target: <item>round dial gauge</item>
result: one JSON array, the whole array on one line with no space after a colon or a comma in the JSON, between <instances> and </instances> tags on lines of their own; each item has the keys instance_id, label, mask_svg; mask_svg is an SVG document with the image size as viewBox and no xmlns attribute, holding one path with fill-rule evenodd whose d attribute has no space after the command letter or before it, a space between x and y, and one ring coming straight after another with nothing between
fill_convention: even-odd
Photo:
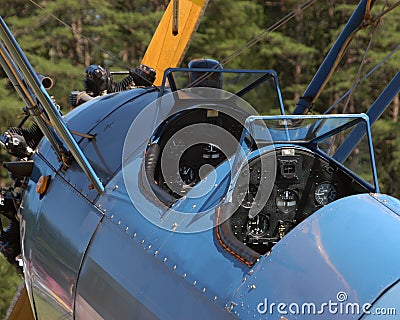
<instances>
[{"instance_id":1,"label":"round dial gauge","mask_svg":"<svg viewBox=\"0 0 400 320\"><path fill-rule=\"evenodd\" d=\"M287 189L286 190L280 191L277 196L276 199L276 203L277 207L280 211L284 213L288 213L293 212L296 208L298 200L297 194L293 190Z\"/></svg>"},{"instance_id":2,"label":"round dial gauge","mask_svg":"<svg viewBox=\"0 0 400 320\"><path fill-rule=\"evenodd\" d=\"M249 218L247 225L247 230L249 235L255 237L255 238L259 238L263 236L267 233L269 226L268 217L260 213L255 217L250 219Z\"/></svg>"},{"instance_id":3,"label":"round dial gauge","mask_svg":"<svg viewBox=\"0 0 400 320\"><path fill-rule=\"evenodd\" d=\"M189 185L195 181L196 177L194 170L194 169L188 166L187 166L184 165L179 168L179 173L182 180L186 185Z\"/></svg>"},{"instance_id":4,"label":"round dial gauge","mask_svg":"<svg viewBox=\"0 0 400 320\"><path fill-rule=\"evenodd\" d=\"M336 197L337 193L335 188L332 184L328 182L324 182L324 183L319 184L315 189L314 197L315 195L315 201L320 205L325 205L331 202L336 199Z\"/></svg>"},{"instance_id":5,"label":"round dial gauge","mask_svg":"<svg viewBox=\"0 0 400 320\"><path fill-rule=\"evenodd\" d=\"M243 242L245 241L247 235L246 230L246 216L242 217L244 216L233 215L231 219L231 227L235 237L240 241Z\"/></svg>"},{"instance_id":6,"label":"round dial gauge","mask_svg":"<svg viewBox=\"0 0 400 320\"><path fill-rule=\"evenodd\" d=\"M246 209L250 209L252 207L255 200L255 197L257 193L257 186L250 184L248 189L244 195L243 199L241 203L241 206Z\"/></svg>"},{"instance_id":7,"label":"round dial gauge","mask_svg":"<svg viewBox=\"0 0 400 320\"><path fill-rule=\"evenodd\" d=\"M241 204L242 207L246 209L250 209L251 208L254 201L254 198L251 192L248 190L245 194L245 195Z\"/></svg>"}]
</instances>

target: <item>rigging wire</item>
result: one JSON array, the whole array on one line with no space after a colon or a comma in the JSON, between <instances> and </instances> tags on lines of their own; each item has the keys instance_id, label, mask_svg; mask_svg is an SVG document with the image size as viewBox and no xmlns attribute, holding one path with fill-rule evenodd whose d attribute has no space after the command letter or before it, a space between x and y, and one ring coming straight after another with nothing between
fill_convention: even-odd
<instances>
[{"instance_id":1,"label":"rigging wire","mask_svg":"<svg viewBox=\"0 0 400 320\"><path fill-rule=\"evenodd\" d=\"M400 50L400 45L399 45L394 49L384 58L374 67L353 87L346 92L329 107L324 113L324 114L328 114L329 113L341 102L349 95L352 89L355 89L362 83L378 69L388 60L398 51Z\"/></svg>"},{"instance_id":2,"label":"rigging wire","mask_svg":"<svg viewBox=\"0 0 400 320\"><path fill-rule=\"evenodd\" d=\"M317 1L315 0L307 0L302 4L298 6L285 16L268 28L264 30L245 44L236 50L231 54L223 60L221 62L222 65L226 64L234 58L241 54L245 50L253 46L260 41L267 35L285 24L301 12L303 11ZM48 11L42 6L33 0L27 0L37 7L54 19L76 34L78 34L95 46L101 51L107 54L114 59L119 62L125 67L129 69L124 62L119 57L115 55L111 52L103 48L90 38L78 31L58 17Z\"/></svg>"},{"instance_id":3,"label":"rigging wire","mask_svg":"<svg viewBox=\"0 0 400 320\"><path fill-rule=\"evenodd\" d=\"M27 0L37 7L54 19L63 25L68 29L72 31L72 32L81 36L91 44L102 52L108 55L116 61L120 63L121 63L124 68L129 69L129 68L122 59L112 53L112 52L105 49L99 45L93 40L82 33L76 30L71 26L58 17L47 10L42 6L33 0Z\"/></svg>"},{"instance_id":4,"label":"rigging wire","mask_svg":"<svg viewBox=\"0 0 400 320\"><path fill-rule=\"evenodd\" d=\"M366 59L367 54L371 46L376 34L377 30L381 23L383 17L397 7L400 6L400 1L397 2L387 7L389 1L385 0L385 3L380 13L376 16L372 18L368 17L365 23L360 26L358 30L369 26L370 25L375 24L375 27L371 35L370 41L366 49L356 77L354 83L351 88L331 105L324 113L325 114L329 113L341 102L347 97L342 113L346 112L348 105L353 94L355 89L373 73L384 63L396 52L400 49L400 45L394 49L373 68L360 80L361 71Z\"/></svg>"},{"instance_id":5,"label":"rigging wire","mask_svg":"<svg viewBox=\"0 0 400 320\"><path fill-rule=\"evenodd\" d=\"M30 2L34 5L36 6L47 14L54 19L63 25L68 29L69 29L74 33L79 35L86 40L100 51L106 54L122 65L122 66L128 70L133 73L151 86L153 85L150 81L141 74L134 69L132 69L121 59L110 51L105 49L99 45L93 40L82 33L76 30L61 19L45 9L45 8L37 3L33 0L27 0ZM156 87L154 87L158 90L160 89Z\"/></svg>"},{"instance_id":6,"label":"rigging wire","mask_svg":"<svg viewBox=\"0 0 400 320\"><path fill-rule=\"evenodd\" d=\"M393 10L397 7L400 6L400 0L389 7L385 10L384 10L379 14L375 17L370 20L369 23L369 24L373 24L374 23L378 20L382 18L383 16L387 14Z\"/></svg>"},{"instance_id":7,"label":"rigging wire","mask_svg":"<svg viewBox=\"0 0 400 320\"><path fill-rule=\"evenodd\" d=\"M367 56L374 40L379 27L381 24L382 18L379 18L376 23L371 35L370 40L366 48L357 73L353 84L349 91L350 91L343 108L342 113L346 113L349 104L353 95L355 87L356 87L359 81L363 67L366 62ZM387 0L385 0L384 6L382 8L381 13L385 11L384 10L387 5ZM369 17L369 12L368 15L367 19L371 20ZM370 20L369 23L371 23Z\"/></svg>"},{"instance_id":8,"label":"rigging wire","mask_svg":"<svg viewBox=\"0 0 400 320\"><path fill-rule=\"evenodd\" d=\"M234 58L241 54L245 50L253 46L260 41L267 35L272 32L276 30L282 26L295 17L300 13L312 5L317 0L307 0L302 4L294 9L288 14L275 23L271 26L263 31L258 35L254 37L244 45L236 50L222 61L221 64L226 64Z\"/></svg>"},{"instance_id":9,"label":"rigging wire","mask_svg":"<svg viewBox=\"0 0 400 320\"><path fill-rule=\"evenodd\" d=\"M264 30L259 34L254 37L244 45L237 49L224 59L220 63L224 65L241 54L247 49L250 48L259 42L266 36L279 28L295 17L300 13L309 7L317 1L315 0L307 0L302 4L293 9L290 13L283 17L278 21L268 28ZM58 17L53 14L49 12L42 6L37 3L33 0L27 0L46 13L51 17L60 23L73 32L80 35L86 40L103 52L122 64L125 68L129 69L129 67L118 57L111 52L103 48L91 39L76 30L71 26ZM208 75L204 74L193 82L188 85L188 87L194 86L204 80Z\"/></svg>"},{"instance_id":10,"label":"rigging wire","mask_svg":"<svg viewBox=\"0 0 400 320\"><path fill-rule=\"evenodd\" d=\"M54 19L63 25L74 33L79 35L86 40L100 51L106 54L122 65L125 68L131 72L134 72L137 76L150 85L152 85L152 83L146 78L141 74L134 69L132 69L121 59L110 51L105 49L99 45L93 40L82 33L76 30L61 19L45 9L45 8L37 3L33 0L27 0L30 2L34 5L36 6L47 14ZM159 90L156 86L157 90Z\"/></svg>"},{"instance_id":11,"label":"rigging wire","mask_svg":"<svg viewBox=\"0 0 400 320\"><path fill-rule=\"evenodd\" d=\"M282 26L302 12L316 2L316 0L307 0L302 4L294 8L293 10L271 26L261 32L239 48L237 49L228 56L221 61L221 66L226 64L241 54L247 49L250 48L259 42L269 34L274 31L275 31ZM205 73L194 81L188 84L187 87L191 87L195 86L206 78L211 74L209 73ZM212 67L217 68L218 66Z\"/></svg>"},{"instance_id":12,"label":"rigging wire","mask_svg":"<svg viewBox=\"0 0 400 320\"><path fill-rule=\"evenodd\" d=\"M247 49L253 46L262 40L267 35L285 24L293 18L316 2L316 0L307 0L271 26L260 33L245 44L233 52L220 62L222 65L226 64L241 54ZM33 4L72 31L80 35L100 50L119 62L129 70L124 61L109 51L103 48L94 41L76 30L65 22L53 14L49 12L42 6L37 3L33 0L28 0ZM359 27L360 29L372 24L373 24L379 20L384 16L400 5L400 0L381 12L377 16L367 19L366 23ZM338 101L339 102L349 95L358 85L354 86L342 96ZM202 81L208 75L206 74L187 86L189 87L195 85L197 81ZM325 113L327 113L338 104L334 103ZM367 74L368 76L376 70L375 68ZM365 77L357 84L359 84L367 78ZM395 52L392 52L387 56L389 57ZM398 51L397 47L394 51ZM381 65L380 62L377 67ZM382 63L387 60L386 58Z\"/></svg>"}]
</instances>

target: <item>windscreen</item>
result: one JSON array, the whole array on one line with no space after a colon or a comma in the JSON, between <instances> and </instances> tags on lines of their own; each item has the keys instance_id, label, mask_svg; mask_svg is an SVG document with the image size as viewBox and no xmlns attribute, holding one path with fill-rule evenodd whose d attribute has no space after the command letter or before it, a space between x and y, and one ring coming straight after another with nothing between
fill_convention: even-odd
<instances>
[{"instance_id":1,"label":"windscreen","mask_svg":"<svg viewBox=\"0 0 400 320\"><path fill-rule=\"evenodd\" d=\"M164 77L164 84L161 90L162 92L168 88L174 91L187 88L204 87L219 89L228 92L237 96L249 103L260 115L284 114L283 104L277 78L275 72L270 70L238 70L181 68L179 69L168 69ZM219 99L224 97L215 97Z\"/></svg>"},{"instance_id":2,"label":"windscreen","mask_svg":"<svg viewBox=\"0 0 400 320\"><path fill-rule=\"evenodd\" d=\"M303 145L320 151L337 161L341 163L348 169L362 179L372 185L377 185L376 171L368 117L363 115L325 115L317 116L313 115L305 116L273 116L249 117L246 122L246 129L241 142L243 149L248 149L249 141L256 144L257 148L287 143Z\"/></svg>"}]
</instances>

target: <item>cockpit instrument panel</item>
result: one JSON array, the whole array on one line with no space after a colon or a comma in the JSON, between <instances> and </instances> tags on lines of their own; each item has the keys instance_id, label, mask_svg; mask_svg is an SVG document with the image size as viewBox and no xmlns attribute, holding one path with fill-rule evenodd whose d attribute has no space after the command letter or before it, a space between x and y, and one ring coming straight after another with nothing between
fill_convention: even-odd
<instances>
[{"instance_id":1,"label":"cockpit instrument panel","mask_svg":"<svg viewBox=\"0 0 400 320\"><path fill-rule=\"evenodd\" d=\"M340 198L354 194L369 192L367 188L348 174L345 169L336 163L330 162L317 153L302 147L280 147L266 153L250 161L248 170L252 173L259 171L261 157L267 157L269 152L274 152L277 163L276 176L272 191L265 205L256 216L251 216L250 210L254 204L259 184L259 178L257 174L250 174L249 188L245 191L240 189L244 187L237 184L238 194L237 198L242 203L229 219L234 236L246 246L261 254L265 254L284 236L294 227L318 209Z\"/></svg>"}]
</instances>

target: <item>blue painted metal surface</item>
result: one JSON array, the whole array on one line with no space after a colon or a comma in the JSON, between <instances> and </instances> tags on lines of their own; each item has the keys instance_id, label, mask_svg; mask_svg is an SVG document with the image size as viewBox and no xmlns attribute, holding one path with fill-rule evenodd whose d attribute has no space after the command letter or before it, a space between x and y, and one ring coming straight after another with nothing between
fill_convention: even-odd
<instances>
[{"instance_id":1,"label":"blue painted metal surface","mask_svg":"<svg viewBox=\"0 0 400 320\"><path fill-rule=\"evenodd\" d=\"M400 285L398 281L390 288L386 291L374 302L369 310L365 314L362 318L364 320L392 320L398 316L398 304L400 293Z\"/></svg>"},{"instance_id":2,"label":"blue painted metal surface","mask_svg":"<svg viewBox=\"0 0 400 320\"><path fill-rule=\"evenodd\" d=\"M393 255L392 249L399 240L400 235L395 231L400 227L400 217L391 210L390 206L398 208L400 204L398 200L387 196L378 201L370 195L359 195L341 199L321 209L293 230L274 247L270 255L263 257L251 269L225 253L215 240L213 230L195 234L171 233L155 226L145 219L132 205L124 190L122 177L119 173L110 183L105 193L98 201L106 210L106 217L92 243L84 264L77 292L77 316L84 315L89 304L100 317L111 318L110 307L117 305L121 316L130 314L131 304L136 305L147 315L143 318L204 318L202 307L209 305L208 316L227 316L221 310L233 306L232 313L243 319L264 318L263 306L258 306L266 300L270 303L296 303L300 306L305 303L312 303L319 307L330 300L336 303L336 293L345 292L349 303L372 303L389 286L400 277L400 255ZM110 293L105 300L103 294L93 294L94 287L102 284ZM268 319L281 319L278 310L272 306L272 314ZM324 319L337 318L337 314L331 314L325 308ZM200 301L204 300L199 306L193 307L191 298ZM354 318L354 314L340 315L340 319ZM295 315L299 318L310 319L309 314ZM392 256L390 267L387 266L386 256ZM169 292L174 292L174 297L164 295ZM389 239L378 235L391 234ZM107 279L106 284L102 283L103 278ZM382 274L376 270L386 270Z\"/></svg>"},{"instance_id":3,"label":"blue painted metal surface","mask_svg":"<svg viewBox=\"0 0 400 320\"><path fill-rule=\"evenodd\" d=\"M390 208L397 211L400 207L399 201L389 197L375 199L369 195L361 195L339 200L321 209L293 230L274 247L271 254L263 257L251 268L228 253L216 239L215 229L189 234L171 232L160 228L144 218L128 197L121 170L121 158L114 155L121 154L122 142L117 140L127 129L137 114L158 93L153 91L131 91L132 99L125 93L109 97L114 106L100 115L87 110L96 104L89 104L73 112L68 119L70 124L79 127L86 121L92 128L86 133L95 134L101 150L96 150L90 141L82 139L80 145L96 169L105 179L106 190L99 198L93 193L86 195L81 189L86 182L76 167L64 172L56 173L46 155L51 152L46 141L42 142L35 160L36 165L24 201L24 257L31 294L39 319L50 312L59 316L78 319L95 318L113 318L117 307L119 318L158 319L203 318L224 318L239 317L245 319L264 318L257 308L267 297L272 302L290 301L301 303L310 299L314 303L323 303L324 299L334 298L337 290L345 290L349 297L358 303L371 302L381 294L383 290L399 277L396 257L383 276L357 272L361 266L347 260L352 256L358 263L364 263L374 268L383 268L383 257L388 254L389 247L385 248L384 241L372 236L383 228L393 235L388 242L398 242L395 232L400 219ZM226 181L218 185L209 196L198 200L196 210L213 203L226 192ZM41 199L33 190L39 176L49 174L53 177L48 193ZM180 200L181 208L193 206L193 199ZM157 202L151 202L147 195L149 210L159 210ZM137 153L138 161L143 162L144 150ZM379 251L381 258L375 259L370 250ZM93 114L93 120L87 120L89 114ZM218 170L228 171L223 165ZM70 208L67 212L59 206ZM117 141L107 145L105 141ZM375 282L365 281L373 278Z\"/></svg>"},{"instance_id":4,"label":"blue painted metal surface","mask_svg":"<svg viewBox=\"0 0 400 320\"><path fill-rule=\"evenodd\" d=\"M367 9L371 2L370 0L362 0L359 4L331 49L320 66L314 77L300 99L296 104L293 114L306 114L323 89L329 78L338 64L342 55L355 33L361 25L364 20Z\"/></svg>"},{"instance_id":5,"label":"blue painted metal surface","mask_svg":"<svg viewBox=\"0 0 400 320\"><path fill-rule=\"evenodd\" d=\"M138 246L144 255L152 257L149 263L161 264L171 273L181 278L183 282L192 287L194 291L199 291L210 303L218 305L223 309L229 297L241 283L249 268L238 261L233 260L219 245L215 237L215 230L211 229L203 232L190 234L175 233L158 227L146 219L133 205L129 198L125 189L122 173L120 171L108 185L105 194L98 199L99 206L106 210L106 218L103 223L117 226L118 232L114 231L114 236L107 235L113 237L119 237L117 233L123 234L126 242L133 246ZM123 254L124 264L133 265L137 259L137 255ZM149 210L158 210L157 203L148 202ZM90 247L97 248L97 235ZM162 288L163 292L174 289ZM161 303L158 299L152 303ZM92 254L89 250L89 259ZM113 251L110 247L107 251ZM120 277L124 277L121 272ZM224 287L224 291L219 290ZM201 206L198 201L199 209ZM105 259L109 261L115 260Z\"/></svg>"},{"instance_id":6,"label":"blue painted metal surface","mask_svg":"<svg viewBox=\"0 0 400 320\"><path fill-rule=\"evenodd\" d=\"M400 216L377 201L371 195L365 194L340 199L321 209L294 229L274 247L270 255L261 259L254 267L254 271L232 298L234 305L233 312L239 317L245 319L261 318L266 319L280 319L280 316L299 319L317 319L317 312L322 310L320 318L327 319L350 319L359 318L363 313L330 312L328 308L329 301L340 307L339 293L345 293L347 297L342 304L345 308L347 303L357 303L360 307L364 304L374 302L389 287L400 279L400 254L395 250L400 240L398 230L400 226ZM309 304L316 305L316 311L308 313ZM399 206L400 202L390 197L391 202ZM296 306L300 306L300 313L294 314ZM304 305L306 309L302 315L301 309ZM279 312L278 303L285 304L281 307ZM293 303L292 310L288 307Z\"/></svg>"},{"instance_id":7,"label":"blue painted metal surface","mask_svg":"<svg viewBox=\"0 0 400 320\"><path fill-rule=\"evenodd\" d=\"M96 137L95 139L81 139L79 145L82 150L102 181L105 186L109 181L121 167L122 163L122 150L126 133L134 119L143 109L147 104L156 99L158 92L153 89L139 89L128 92L123 92L119 95L114 95L104 100L99 101L100 105L94 105L99 109L94 110L89 107L90 111L85 107L81 109L82 114L78 113L67 118L71 128L76 128L84 127L86 122L90 130L84 132L90 134ZM65 172L59 173L77 190L86 196L90 201L94 201L99 195L95 190L91 190L87 181L82 176L76 163L73 163L70 169ZM114 107L103 108L108 113L96 112L102 109L103 103L107 105L111 105ZM88 114L93 114L94 122L90 124L92 117Z\"/></svg>"},{"instance_id":8,"label":"blue painted metal surface","mask_svg":"<svg viewBox=\"0 0 400 320\"><path fill-rule=\"evenodd\" d=\"M154 247L147 249L151 244L150 240L142 243L145 237L141 232L134 238L127 233L123 233L118 224L107 219L101 226L96 235L86 258L79 280L76 311L76 319L85 319L86 305L90 305L95 310L98 318L113 319L189 319L203 319L207 318L220 319L230 319L234 317L217 304L210 295L215 294L214 288L206 286L207 279L202 278L205 273L193 274L192 268L188 267L189 259L197 252L201 253L201 247L196 250L189 244L185 253L178 249L175 253L168 254L169 249L161 250L158 256L154 256ZM192 261L192 266L196 269L208 269L211 273L218 261L206 260L199 261ZM178 264L182 261L187 263ZM214 279L218 279L216 274Z\"/></svg>"},{"instance_id":9,"label":"blue painted metal surface","mask_svg":"<svg viewBox=\"0 0 400 320\"><path fill-rule=\"evenodd\" d=\"M35 310L38 315L49 314L53 317L62 317L72 319L73 315L75 288L81 263L88 244L102 216L101 212L49 167L38 156L34 158L37 166L33 174L33 178L28 187L27 195L24 199L20 212L23 216L22 225L22 244L25 267L25 278L29 287L33 292L32 296L35 306ZM35 183L40 175L48 175L52 177L48 191L42 199L35 191Z\"/></svg>"}]
</instances>

